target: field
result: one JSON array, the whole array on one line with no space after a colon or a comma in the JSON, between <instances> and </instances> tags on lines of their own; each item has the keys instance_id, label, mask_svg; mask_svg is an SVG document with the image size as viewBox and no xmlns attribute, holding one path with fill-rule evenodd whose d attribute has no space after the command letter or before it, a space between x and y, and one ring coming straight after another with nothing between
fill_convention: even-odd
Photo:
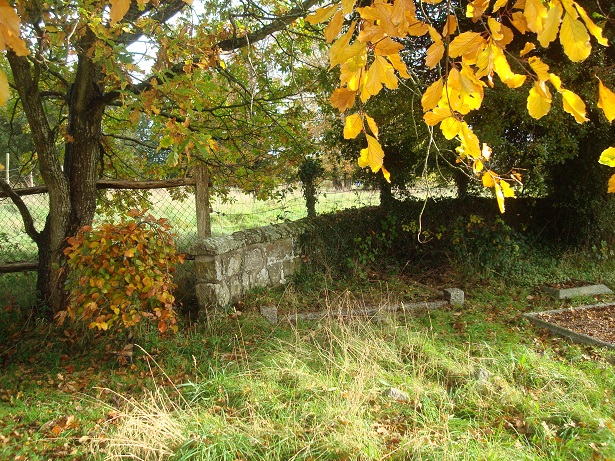
<instances>
[{"instance_id":1,"label":"field","mask_svg":"<svg viewBox=\"0 0 615 461\"><path fill-rule=\"evenodd\" d=\"M15 460L93 460L116 459L168 460L561 460L607 460L615 458L615 356L613 352L576 345L534 329L520 316L523 311L551 308L555 301L535 290L491 280L448 279L466 285L466 305L393 317L356 318L274 326L259 317L257 307L267 304L302 310L318 304L330 309L397 302L428 296L402 275L359 284L316 283L307 288L292 284L282 291L253 293L239 311L217 312L198 324L184 324L177 335L161 338L145 327L137 332L133 355L124 354L122 336L111 342L89 332L60 329L44 322L21 329L1 320L0 381L0 459Z\"/></svg>"}]
</instances>

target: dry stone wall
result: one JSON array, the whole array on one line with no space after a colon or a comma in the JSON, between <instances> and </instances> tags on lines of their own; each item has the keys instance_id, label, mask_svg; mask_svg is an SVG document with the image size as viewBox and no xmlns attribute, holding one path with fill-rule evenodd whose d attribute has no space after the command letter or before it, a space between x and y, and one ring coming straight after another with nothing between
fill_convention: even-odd
<instances>
[{"instance_id":1,"label":"dry stone wall","mask_svg":"<svg viewBox=\"0 0 615 461\"><path fill-rule=\"evenodd\" d=\"M307 220L269 226L237 232L227 236L204 238L190 250L195 257L196 293L200 310L212 307L225 307L237 301L249 290L259 287L275 287L285 284L290 276L299 270L301 260L297 239L310 228Z\"/></svg>"}]
</instances>

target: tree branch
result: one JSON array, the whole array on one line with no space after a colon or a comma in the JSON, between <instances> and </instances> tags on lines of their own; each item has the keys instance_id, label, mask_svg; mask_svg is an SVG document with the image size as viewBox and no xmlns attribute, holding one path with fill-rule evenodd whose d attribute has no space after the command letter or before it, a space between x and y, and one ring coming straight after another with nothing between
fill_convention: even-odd
<instances>
[{"instance_id":1,"label":"tree branch","mask_svg":"<svg viewBox=\"0 0 615 461\"><path fill-rule=\"evenodd\" d=\"M27 235L38 245L41 239L40 233L36 230L32 216L24 201L20 197L5 180L0 180L0 188L11 200L17 208L22 218Z\"/></svg>"}]
</instances>

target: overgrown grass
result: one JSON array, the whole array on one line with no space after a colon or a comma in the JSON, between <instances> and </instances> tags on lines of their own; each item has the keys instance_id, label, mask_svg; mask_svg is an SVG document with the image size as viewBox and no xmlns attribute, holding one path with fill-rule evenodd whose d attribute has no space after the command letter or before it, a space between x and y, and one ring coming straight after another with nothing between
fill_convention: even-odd
<instances>
[{"instance_id":1,"label":"overgrown grass","mask_svg":"<svg viewBox=\"0 0 615 461\"><path fill-rule=\"evenodd\" d=\"M473 281L465 306L396 317L357 318L275 326L266 323L255 311L262 303L291 304L290 309L312 309L316 298L325 310L429 296L403 277L392 277L385 281L336 285L325 279L308 285L294 285L283 291L255 293L243 307L243 312L218 313L172 337L160 338L152 331L138 330L135 341L144 348L135 352L132 363L121 364L115 353L124 346L120 338L110 344L91 332L78 334L38 322L18 331L4 323L0 378L0 459L22 459L271 460L381 460L563 460L614 459L615 453L614 353L586 346L573 345L534 329L520 316L521 312L562 306L546 296L522 285L508 285L496 279ZM393 387L407 394L407 401L392 400L384 392Z\"/></svg>"}]
</instances>

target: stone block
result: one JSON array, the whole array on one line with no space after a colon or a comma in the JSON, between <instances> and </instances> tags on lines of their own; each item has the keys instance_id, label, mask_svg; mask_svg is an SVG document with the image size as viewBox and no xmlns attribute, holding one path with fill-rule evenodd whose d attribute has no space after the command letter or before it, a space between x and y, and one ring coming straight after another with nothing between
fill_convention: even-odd
<instances>
[{"instance_id":1,"label":"stone block","mask_svg":"<svg viewBox=\"0 0 615 461\"><path fill-rule=\"evenodd\" d=\"M452 305L464 305L464 294L463 290L456 288L447 288L443 290L444 294L444 298Z\"/></svg>"},{"instance_id":2,"label":"stone block","mask_svg":"<svg viewBox=\"0 0 615 461\"><path fill-rule=\"evenodd\" d=\"M244 252L243 257L243 270L249 272L256 272L261 270L265 265L265 260L263 254L263 249L256 247L254 248L248 249Z\"/></svg>"},{"instance_id":3,"label":"stone block","mask_svg":"<svg viewBox=\"0 0 615 461\"><path fill-rule=\"evenodd\" d=\"M207 309L211 307L225 307L231 304L231 299L230 292L225 283L197 283L196 288L196 294L200 309Z\"/></svg>"},{"instance_id":4,"label":"stone block","mask_svg":"<svg viewBox=\"0 0 615 461\"><path fill-rule=\"evenodd\" d=\"M201 255L195 257L195 273L197 282L214 283L222 279L224 270L223 267L223 263L221 258L213 256L205 256Z\"/></svg>"}]
</instances>

